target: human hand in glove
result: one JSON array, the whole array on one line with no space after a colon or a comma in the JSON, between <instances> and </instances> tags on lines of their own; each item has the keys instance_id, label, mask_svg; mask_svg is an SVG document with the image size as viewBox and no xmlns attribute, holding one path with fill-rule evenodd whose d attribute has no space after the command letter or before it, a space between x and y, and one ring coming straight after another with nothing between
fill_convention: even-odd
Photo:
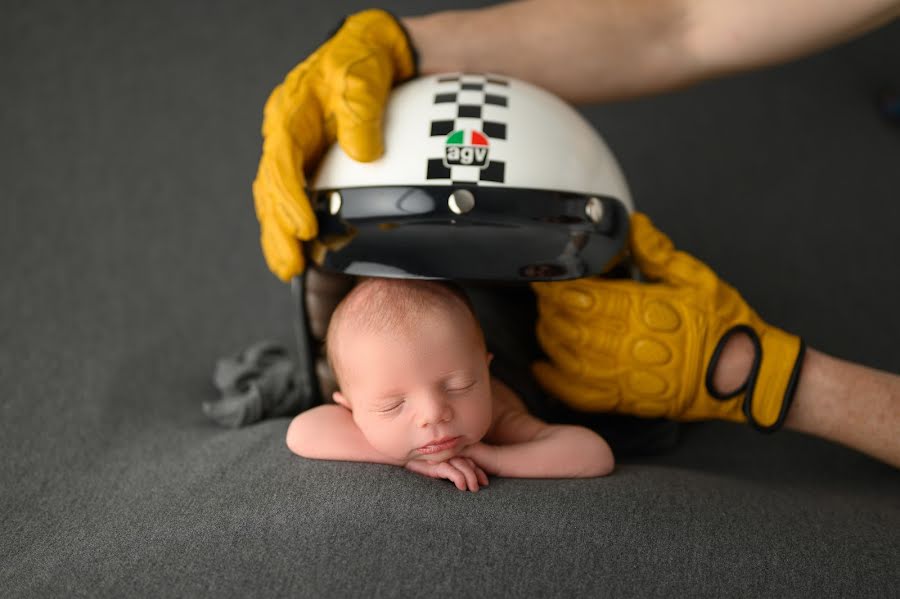
<instances>
[{"instance_id":1,"label":"human hand in glove","mask_svg":"<svg viewBox=\"0 0 900 599\"><path fill-rule=\"evenodd\" d=\"M585 411L612 411L647 417L664 417L682 421L714 419L748 422L764 432L779 429L791 404L804 354L804 341L764 322L732 287L696 258L675 248L667 236L655 228L647 216L636 212L631 219L630 249L633 260L645 276L658 282L650 283L592 277L568 281L531 284L538 297L538 339L549 359L533 364L533 372L541 385L571 407ZM744 384L735 389L717 389L712 381L722 349L731 336L745 334L753 344L755 356Z\"/></svg>"},{"instance_id":2,"label":"human hand in glove","mask_svg":"<svg viewBox=\"0 0 900 599\"><path fill-rule=\"evenodd\" d=\"M256 214L261 227L261 247L270 270L284 282L304 271L304 260L298 240L309 240L317 235L317 222L304 189L307 175L313 172L324 150L336 139L346 153L358 161L373 161L383 153L382 120L385 104L393 84L415 76L417 69L414 49L402 25L387 11L371 9L347 17L335 34L310 56L291 71L266 102L262 127L263 143L262 155L253 188Z\"/></svg>"}]
</instances>

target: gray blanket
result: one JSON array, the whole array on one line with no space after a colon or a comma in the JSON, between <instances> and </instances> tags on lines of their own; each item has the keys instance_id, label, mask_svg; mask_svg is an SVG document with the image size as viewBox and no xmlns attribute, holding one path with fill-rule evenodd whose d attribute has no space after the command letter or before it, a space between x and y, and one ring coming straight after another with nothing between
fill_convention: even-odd
<instances>
[{"instance_id":1,"label":"gray blanket","mask_svg":"<svg viewBox=\"0 0 900 599\"><path fill-rule=\"evenodd\" d=\"M900 478L897 471L844 448L790 432L765 437L739 425L711 423L682 427L680 442L650 455L621 457L612 477L588 480L497 480L477 494L459 492L450 484L388 466L305 460L285 447L286 416L232 431L213 424L199 407L217 394L209 379L216 359L264 338L292 347L290 292L265 270L249 190L259 159L261 110L269 91L356 3L240 2L216 3L5 3L0 9L0 466L0 597L469 596L896 596L900 583ZM900 80L900 29L895 26L798 63L647 99L583 108L620 158L637 202L680 246L706 260L768 320L803 335L815 348L891 371L900 371L899 252L900 132L880 115L874 99L879 88ZM451 8L447 3L396 2L387 7L402 15Z\"/></svg>"}]
</instances>

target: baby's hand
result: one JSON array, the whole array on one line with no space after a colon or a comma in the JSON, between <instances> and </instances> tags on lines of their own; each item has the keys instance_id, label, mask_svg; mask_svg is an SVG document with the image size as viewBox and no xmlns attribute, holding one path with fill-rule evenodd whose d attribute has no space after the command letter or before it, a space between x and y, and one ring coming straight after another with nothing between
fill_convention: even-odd
<instances>
[{"instance_id":1,"label":"baby's hand","mask_svg":"<svg viewBox=\"0 0 900 599\"><path fill-rule=\"evenodd\" d=\"M432 478L444 478L452 481L458 489L463 491L467 489L474 492L479 491L479 485L488 486L488 478L486 474L471 458L457 456L442 462L431 462L419 459L409 461L405 466L406 469Z\"/></svg>"},{"instance_id":2,"label":"baby's hand","mask_svg":"<svg viewBox=\"0 0 900 599\"><path fill-rule=\"evenodd\" d=\"M478 467L491 474L498 474L499 470L497 464L497 447L492 445L481 442L478 442L466 447L460 452L462 456L473 460Z\"/></svg>"}]
</instances>

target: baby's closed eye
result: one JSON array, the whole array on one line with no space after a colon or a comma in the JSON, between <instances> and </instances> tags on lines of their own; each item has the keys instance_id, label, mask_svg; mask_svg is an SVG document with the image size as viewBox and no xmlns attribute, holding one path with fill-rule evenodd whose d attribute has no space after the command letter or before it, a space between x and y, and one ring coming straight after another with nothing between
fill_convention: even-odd
<instances>
[{"instance_id":1,"label":"baby's closed eye","mask_svg":"<svg viewBox=\"0 0 900 599\"><path fill-rule=\"evenodd\" d=\"M475 380L470 382L456 382L448 384L445 388L446 391L452 393L463 393L468 391L472 389L475 385Z\"/></svg>"},{"instance_id":2,"label":"baby's closed eye","mask_svg":"<svg viewBox=\"0 0 900 599\"><path fill-rule=\"evenodd\" d=\"M387 414L397 411L405 402L405 397L396 397L377 405L372 409L377 413L382 414Z\"/></svg>"}]
</instances>

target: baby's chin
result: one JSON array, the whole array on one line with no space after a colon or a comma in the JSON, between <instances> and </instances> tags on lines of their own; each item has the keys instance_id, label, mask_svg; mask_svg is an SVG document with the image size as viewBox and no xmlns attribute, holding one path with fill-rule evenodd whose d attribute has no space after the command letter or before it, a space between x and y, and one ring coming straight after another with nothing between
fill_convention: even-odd
<instances>
[{"instance_id":1,"label":"baby's chin","mask_svg":"<svg viewBox=\"0 0 900 599\"><path fill-rule=\"evenodd\" d=\"M416 457L413 459L419 459L433 463L437 463L444 462L452 458L460 455L468 446L472 444L472 441L467 438L463 438L455 447L431 454L422 454L414 450Z\"/></svg>"},{"instance_id":2,"label":"baby's chin","mask_svg":"<svg viewBox=\"0 0 900 599\"><path fill-rule=\"evenodd\" d=\"M444 462L460 454L462 450L455 448L450 450L446 450L435 454L428 454L424 455L420 454L418 459L433 463L437 463Z\"/></svg>"}]
</instances>

